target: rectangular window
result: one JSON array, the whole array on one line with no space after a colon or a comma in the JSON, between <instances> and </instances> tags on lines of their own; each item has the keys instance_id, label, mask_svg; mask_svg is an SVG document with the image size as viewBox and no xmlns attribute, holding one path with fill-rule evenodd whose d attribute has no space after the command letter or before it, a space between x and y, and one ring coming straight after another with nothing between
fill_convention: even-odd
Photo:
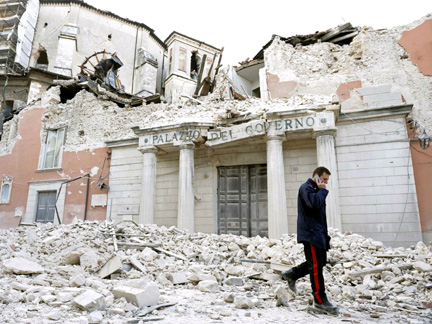
<instances>
[{"instance_id":1,"label":"rectangular window","mask_svg":"<svg viewBox=\"0 0 432 324\"><path fill-rule=\"evenodd\" d=\"M41 156L39 169L46 169L61 168L61 160L63 149L64 140L65 134L65 128L59 128L61 129L50 130L48 131L45 145L43 145L41 152Z\"/></svg>"},{"instance_id":2,"label":"rectangular window","mask_svg":"<svg viewBox=\"0 0 432 324\"><path fill-rule=\"evenodd\" d=\"M0 204L8 204L10 200L11 189L12 185L13 177L11 176L4 176L2 180L0 195Z\"/></svg>"},{"instance_id":3,"label":"rectangular window","mask_svg":"<svg viewBox=\"0 0 432 324\"><path fill-rule=\"evenodd\" d=\"M180 48L179 51L179 70L186 71L186 65L187 49L183 48Z\"/></svg>"}]
</instances>

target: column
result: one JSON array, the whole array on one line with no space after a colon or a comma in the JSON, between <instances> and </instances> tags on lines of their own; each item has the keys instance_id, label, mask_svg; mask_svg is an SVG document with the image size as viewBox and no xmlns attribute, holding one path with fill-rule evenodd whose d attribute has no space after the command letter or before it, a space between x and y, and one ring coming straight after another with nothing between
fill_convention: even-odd
<instances>
[{"instance_id":1,"label":"column","mask_svg":"<svg viewBox=\"0 0 432 324\"><path fill-rule=\"evenodd\" d=\"M284 171L283 152L282 143L286 138L282 135L269 135L267 138L267 172L268 194L268 223L269 239L279 239L284 234L288 234L288 223L286 199L285 178Z\"/></svg>"},{"instance_id":2,"label":"column","mask_svg":"<svg viewBox=\"0 0 432 324\"><path fill-rule=\"evenodd\" d=\"M142 183L141 188L141 196L139 218L139 224L153 224L154 222L155 193L156 189L156 156L158 149L154 146L151 145L147 146L142 146L137 148L143 155Z\"/></svg>"},{"instance_id":3,"label":"column","mask_svg":"<svg viewBox=\"0 0 432 324\"><path fill-rule=\"evenodd\" d=\"M179 172L179 183L178 206L178 228L187 230L191 233L194 232L194 161L194 149L195 145L191 143L180 145Z\"/></svg>"},{"instance_id":4,"label":"column","mask_svg":"<svg viewBox=\"0 0 432 324\"><path fill-rule=\"evenodd\" d=\"M329 194L326 200L327 207L326 209L328 226L342 230L342 226L339 201L339 188L338 177L337 162L334 137L336 133L336 128L332 128L316 131L315 130L313 137L316 138L317 154L318 166L325 166L331 173L328 185Z\"/></svg>"}]
</instances>

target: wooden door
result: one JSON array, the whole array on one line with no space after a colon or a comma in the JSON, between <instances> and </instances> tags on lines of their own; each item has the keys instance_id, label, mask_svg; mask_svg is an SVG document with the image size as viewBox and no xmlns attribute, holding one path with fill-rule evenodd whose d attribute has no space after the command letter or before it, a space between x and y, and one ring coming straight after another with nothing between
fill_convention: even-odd
<instances>
[{"instance_id":1,"label":"wooden door","mask_svg":"<svg viewBox=\"0 0 432 324\"><path fill-rule=\"evenodd\" d=\"M244 166L218 167L218 234L232 234L248 236L268 236L267 201L267 170L266 165L248 165Z\"/></svg>"},{"instance_id":2,"label":"wooden door","mask_svg":"<svg viewBox=\"0 0 432 324\"><path fill-rule=\"evenodd\" d=\"M48 192L39 192L38 195L38 200L36 216L35 222L45 223L50 222L54 223L55 208L56 196L56 191L52 191Z\"/></svg>"}]
</instances>

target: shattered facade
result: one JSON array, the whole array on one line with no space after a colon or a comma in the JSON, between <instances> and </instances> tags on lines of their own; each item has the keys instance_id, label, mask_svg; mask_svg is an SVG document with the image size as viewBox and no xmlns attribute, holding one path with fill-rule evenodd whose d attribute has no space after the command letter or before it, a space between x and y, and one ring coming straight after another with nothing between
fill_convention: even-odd
<instances>
[{"instance_id":1,"label":"shattered facade","mask_svg":"<svg viewBox=\"0 0 432 324\"><path fill-rule=\"evenodd\" d=\"M0 169L3 183L0 204L0 225L5 228L33 222L71 223L74 219L127 221L176 227L194 232L278 237L296 232L297 190L317 165L326 165L332 172L328 210L329 225L342 231L352 231L383 242L390 246L411 246L422 240L428 243L431 239L432 226L431 203L428 198L432 190L427 182L427 166L430 162L429 148L419 148L418 135L431 132L429 63L410 58L428 48L417 41L419 33L429 32L430 16L409 25L387 30L353 27L347 24L325 32L294 38L274 37L252 61L246 61L234 69L220 67L221 50L175 31L162 43L147 26L96 9L80 1L41 1L31 64L73 79L55 82L47 92L40 88L41 99L36 94L5 123L0 144ZM116 62L101 72L101 55ZM67 16L68 20L59 25L52 21L52 15ZM161 97L149 99L164 90L166 102ZM85 37L96 37L99 48L94 48L94 41ZM101 20L100 25L91 23L96 17Z\"/></svg>"}]
</instances>

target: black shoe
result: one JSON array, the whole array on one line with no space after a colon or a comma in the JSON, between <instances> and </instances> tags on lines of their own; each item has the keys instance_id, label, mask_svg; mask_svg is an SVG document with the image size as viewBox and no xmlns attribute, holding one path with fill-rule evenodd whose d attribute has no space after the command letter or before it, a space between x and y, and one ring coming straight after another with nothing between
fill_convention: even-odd
<instances>
[{"instance_id":1,"label":"black shoe","mask_svg":"<svg viewBox=\"0 0 432 324\"><path fill-rule=\"evenodd\" d=\"M294 279L294 271L295 270L292 269L282 272L282 279L287 281L288 282L288 286L291 291L296 292L296 288L295 283L296 283L296 279Z\"/></svg>"},{"instance_id":2,"label":"black shoe","mask_svg":"<svg viewBox=\"0 0 432 324\"><path fill-rule=\"evenodd\" d=\"M322 303L319 303L314 299L313 307L318 310L326 313L334 315L338 314L338 307L333 305L329 302L327 298L323 298L322 301Z\"/></svg>"}]
</instances>

